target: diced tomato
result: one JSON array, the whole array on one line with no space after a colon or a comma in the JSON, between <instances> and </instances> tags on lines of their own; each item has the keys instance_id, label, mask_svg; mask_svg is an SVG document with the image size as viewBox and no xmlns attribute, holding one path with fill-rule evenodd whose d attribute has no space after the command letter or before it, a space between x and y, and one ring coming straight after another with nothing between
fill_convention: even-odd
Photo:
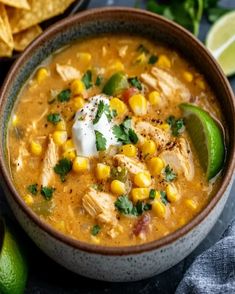
<instances>
[{"instance_id":1,"label":"diced tomato","mask_svg":"<svg viewBox=\"0 0 235 294\"><path fill-rule=\"evenodd\" d=\"M122 96L124 102L127 103L128 103L128 102L130 98L130 97L139 92L138 89L137 89L133 87L129 88L123 91Z\"/></svg>"}]
</instances>

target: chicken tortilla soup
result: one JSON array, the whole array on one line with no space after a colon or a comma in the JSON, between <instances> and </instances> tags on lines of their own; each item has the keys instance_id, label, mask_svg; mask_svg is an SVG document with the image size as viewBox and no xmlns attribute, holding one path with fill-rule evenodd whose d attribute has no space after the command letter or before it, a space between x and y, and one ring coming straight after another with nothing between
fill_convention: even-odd
<instances>
[{"instance_id":1,"label":"chicken tortilla soup","mask_svg":"<svg viewBox=\"0 0 235 294\"><path fill-rule=\"evenodd\" d=\"M114 35L104 35L75 42L54 54L40 65L22 88L9 123L8 138L8 148L12 178L17 189L27 205L44 221L64 234L81 241L108 246L124 246L140 244L162 238L186 224L206 206L215 193L220 180L219 174L223 166L225 155L223 132L224 119L213 92L200 72L178 52L166 46L138 36Z\"/></svg>"}]
</instances>

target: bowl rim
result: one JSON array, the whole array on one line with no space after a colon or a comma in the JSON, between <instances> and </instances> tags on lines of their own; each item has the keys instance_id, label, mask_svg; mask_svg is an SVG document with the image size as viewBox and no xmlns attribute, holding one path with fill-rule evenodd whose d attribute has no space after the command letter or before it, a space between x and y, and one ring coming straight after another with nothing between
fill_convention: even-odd
<instances>
[{"instance_id":1,"label":"bowl rim","mask_svg":"<svg viewBox=\"0 0 235 294\"><path fill-rule=\"evenodd\" d=\"M231 181L235 164L235 145L233 141L231 152L232 155L226 165L226 172L223 180L218 190L206 207L184 226L164 237L160 239L138 245L114 247L96 245L81 241L75 239L58 231L37 216L25 203L18 193L8 172L4 159L3 150L0 150L0 174L4 180L4 183L10 192L14 200L23 211L40 229L59 241L76 249L94 254L123 256L121 255L131 255L158 249L173 243L191 231L204 220L213 209L221 198L223 197L228 185ZM200 41L184 28L158 15L141 9L122 7L103 7L87 10L58 22L51 26L32 42L15 62L10 69L5 79L0 92L0 113L4 113L3 104L7 97L6 93L11 84L11 80L17 75L17 69L24 60L31 57L30 52L48 38L59 32L61 27L67 26L72 26L74 22L89 20L91 16L101 16L105 14L109 16L122 13L130 14L146 18L150 21L156 19L160 22L181 34L186 34L189 39L205 54L216 70L219 77L224 86L232 108L234 122L235 120L235 108L234 95L229 83L222 70L210 53L203 45ZM6 198L10 197L6 194Z\"/></svg>"}]
</instances>

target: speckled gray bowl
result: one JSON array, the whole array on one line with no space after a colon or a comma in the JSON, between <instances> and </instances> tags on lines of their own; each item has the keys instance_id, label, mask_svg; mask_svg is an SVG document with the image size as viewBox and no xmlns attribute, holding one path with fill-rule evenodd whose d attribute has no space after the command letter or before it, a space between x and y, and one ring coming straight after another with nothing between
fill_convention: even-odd
<instances>
[{"instance_id":1,"label":"speckled gray bowl","mask_svg":"<svg viewBox=\"0 0 235 294\"><path fill-rule=\"evenodd\" d=\"M179 262L191 252L206 236L217 220L225 204L231 187L235 157L234 135L235 119L235 109L232 91L226 78L218 65L203 45L184 29L156 15L140 10L116 8L114 9L101 9L84 12L54 25L31 44L13 66L1 90L0 113L0 153L1 183L4 188L7 199L18 221L33 240L47 255L65 267L79 274L96 279L111 281L131 281L146 278L162 272ZM159 240L137 246L121 247L106 247L84 243L73 239L57 231L40 220L25 204L18 194L10 176L6 145L8 120L20 89L35 68L48 56L58 49L71 42L87 36L94 36L104 33L118 34L119 32L138 34L164 43L171 47L180 51L204 74L217 95L228 126L226 129L227 159L222 175L223 180L218 191L204 210L197 215L191 222L175 232Z\"/></svg>"}]
</instances>

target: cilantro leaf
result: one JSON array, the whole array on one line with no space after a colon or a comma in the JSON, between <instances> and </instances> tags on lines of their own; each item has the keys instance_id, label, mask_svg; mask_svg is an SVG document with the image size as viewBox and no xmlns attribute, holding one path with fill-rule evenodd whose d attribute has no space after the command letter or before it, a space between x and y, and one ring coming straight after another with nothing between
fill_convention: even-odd
<instances>
[{"instance_id":1,"label":"cilantro leaf","mask_svg":"<svg viewBox=\"0 0 235 294\"><path fill-rule=\"evenodd\" d=\"M103 113L107 116L109 122L111 121L113 117L112 113L108 104L104 103L105 102L101 100L98 105L97 112L95 117L93 121L93 124L96 124L100 119Z\"/></svg>"},{"instance_id":2,"label":"cilantro leaf","mask_svg":"<svg viewBox=\"0 0 235 294\"><path fill-rule=\"evenodd\" d=\"M151 200L155 199L156 195L156 190L155 189L151 189L149 193L149 197Z\"/></svg>"},{"instance_id":3,"label":"cilantro leaf","mask_svg":"<svg viewBox=\"0 0 235 294\"><path fill-rule=\"evenodd\" d=\"M128 78L128 81L131 85L132 86L138 89L138 90L142 90L142 85L140 81L139 81L137 77L131 77L133 78Z\"/></svg>"},{"instance_id":4,"label":"cilantro leaf","mask_svg":"<svg viewBox=\"0 0 235 294\"><path fill-rule=\"evenodd\" d=\"M114 125L112 129L113 133L119 142L122 142L122 144L132 144L130 143L136 144L138 141L138 137L134 130L132 129L131 128L131 118L127 117L126 117L122 124L118 125Z\"/></svg>"},{"instance_id":5,"label":"cilantro leaf","mask_svg":"<svg viewBox=\"0 0 235 294\"><path fill-rule=\"evenodd\" d=\"M135 206L133 204L131 200L130 201L127 195L123 195L118 197L114 204L115 204L116 209L121 213L125 215L129 215L136 216L142 215L144 212L149 210L152 208L151 204L142 202L143 201L138 201Z\"/></svg>"},{"instance_id":6,"label":"cilantro leaf","mask_svg":"<svg viewBox=\"0 0 235 294\"><path fill-rule=\"evenodd\" d=\"M164 205L167 205L169 202L166 195L166 192L162 191L160 191L161 200Z\"/></svg>"},{"instance_id":7,"label":"cilantro leaf","mask_svg":"<svg viewBox=\"0 0 235 294\"><path fill-rule=\"evenodd\" d=\"M100 86L103 80L103 77L99 75L98 75L96 79L95 85L98 86Z\"/></svg>"},{"instance_id":8,"label":"cilantro leaf","mask_svg":"<svg viewBox=\"0 0 235 294\"><path fill-rule=\"evenodd\" d=\"M141 53L147 53L148 55L149 51L143 44L141 44L137 47L137 51Z\"/></svg>"},{"instance_id":9,"label":"cilantro leaf","mask_svg":"<svg viewBox=\"0 0 235 294\"><path fill-rule=\"evenodd\" d=\"M149 58L149 59L148 63L151 64L155 64L157 62L158 58L159 57L155 55L151 55Z\"/></svg>"},{"instance_id":10,"label":"cilantro leaf","mask_svg":"<svg viewBox=\"0 0 235 294\"><path fill-rule=\"evenodd\" d=\"M165 180L168 182L170 182L174 180L175 178L176 180L177 175L169 165L167 165L164 170L165 176Z\"/></svg>"},{"instance_id":11,"label":"cilantro leaf","mask_svg":"<svg viewBox=\"0 0 235 294\"><path fill-rule=\"evenodd\" d=\"M42 185L41 190L40 192L43 197L47 200L51 200L52 197L55 190L54 188L50 187L45 187L47 186L43 187Z\"/></svg>"},{"instance_id":12,"label":"cilantro leaf","mask_svg":"<svg viewBox=\"0 0 235 294\"><path fill-rule=\"evenodd\" d=\"M94 237L95 236L100 232L101 228L99 225L94 225L92 229L91 228L91 233Z\"/></svg>"},{"instance_id":13,"label":"cilantro leaf","mask_svg":"<svg viewBox=\"0 0 235 294\"><path fill-rule=\"evenodd\" d=\"M185 126L183 118L177 119L173 116L169 116L166 121L171 127L171 131L173 136L178 136L185 130Z\"/></svg>"},{"instance_id":14,"label":"cilantro leaf","mask_svg":"<svg viewBox=\"0 0 235 294\"><path fill-rule=\"evenodd\" d=\"M95 131L96 141L96 145L97 151L102 151L106 150L106 144L107 140L105 138L102 133L96 130Z\"/></svg>"},{"instance_id":15,"label":"cilantro leaf","mask_svg":"<svg viewBox=\"0 0 235 294\"><path fill-rule=\"evenodd\" d=\"M144 203L143 201L138 201L136 204L135 209L136 207L137 216L141 215L146 211L151 210L152 206L152 205L148 203Z\"/></svg>"},{"instance_id":16,"label":"cilantro leaf","mask_svg":"<svg viewBox=\"0 0 235 294\"><path fill-rule=\"evenodd\" d=\"M48 113L47 120L55 125L61 121L61 117L59 113L50 113L49 115Z\"/></svg>"},{"instance_id":17,"label":"cilantro leaf","mask_svg":"<svg viewBox=\"0 0 235 294\"><path fill-rule=\"evenodd\" d=\"M72 167L72 161L68 160L67 158L64 158L60 160L59 161L54 168L55 173L59 175L60 177L62 182L66 181L65 180L65 176L71 171Z\"/></svg>"},{"instance_id":18,"label":"cilantro leaf","mask_svg":"<svg viewBox=\"0 0 235 294\"><path fill-rule=\"evenodd\" d=\"M58 101L61 102L66 102L70 100L71 96L71 90L69 89L64 89L66 90L62 90L57 96Z\"/></svg>"},{"instance_id":19,"label":"cilantro leaf","mask_svg":"<svg viewBox=\"0 0 235 294\"><path fill-rule=\"evenodd\" d=\"M27 187L27 189L32 195L36 195L38 192L38 184L34 183L36 184L32 184Z\"/></svg>"},{"instance_id":20,"label":"cilantro leaf","mask_svg":"<svg viewBox=\"0 0 235 294\"><path fill-rule=\"evenodd\" d=\"M83 75L82 80L87 90L88 89L92 87L92 74L91 70L89 70Z\"/></svg>"}]
</instances>

